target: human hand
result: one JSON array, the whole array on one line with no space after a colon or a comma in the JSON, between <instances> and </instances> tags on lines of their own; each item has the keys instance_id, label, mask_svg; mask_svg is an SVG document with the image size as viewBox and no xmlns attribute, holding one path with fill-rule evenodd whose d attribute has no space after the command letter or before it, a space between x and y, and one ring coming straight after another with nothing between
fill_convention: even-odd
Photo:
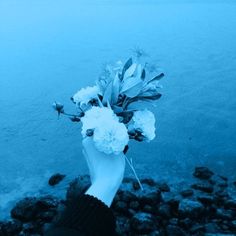
<instances>
[{"instance_id":1,"label":"human hand","mask_svg":"<svg viewBox=\"0 0 236 236\"><path fill-rule=\"evenodd\" d=\"M87 190L86 194L91 195L96 197L102 201L108 206L110 206L114 197L116 193L119 188L124 176L125 164L125 157L123 153L117 154L119 155L113 154L108 155L104 153L97 150L91 137L87 137L82 141L83 147L83 153L86 159L88 166L90 174L91 181L92 183L91 187Z\"/></svg>"}]
</instances>

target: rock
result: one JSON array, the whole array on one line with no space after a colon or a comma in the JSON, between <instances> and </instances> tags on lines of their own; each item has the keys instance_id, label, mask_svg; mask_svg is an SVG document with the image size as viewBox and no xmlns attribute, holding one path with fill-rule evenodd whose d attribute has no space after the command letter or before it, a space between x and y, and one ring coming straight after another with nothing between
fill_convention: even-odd
<instances>
[{"instance_id":1,"label":"rock","mask_svg":"<svg viewBox=\"0 0 236 236\"><path fill-rule=\"evenodd\" d=\"M154 209L151 205L145 205L145 207L144 205L142 210L145 212L150 213L154 213L155 210Z\"/></svg>"},{"instance_id":2,"label":"rock","mask_svg":"<svg viewBox=\"0 0 236 236\"><path fill-rule=\"evenodd\" d=\"M135 194L139 203L142 205L146 205L146 204L155 206L156 205L160 203L162 199L161 191L157 188L154 188L147 185L144 185L144 190L139 190L135 192Z\"/></svg>"},{"instance_id":3,"label":"rock","mask_svg":"<svg viewBox=\"0 0 236 236\"><path fill-rule=\"evenodd\" d=\"M225 208L228 209L235 210L236 212L236 199L228 199L230 200L226 200L225 203Z\"/></svg>"},{"instance_id":4,"label":"rock","mask_svg":"<svg viewBox=\"0 0 236 236\"><path fill-rule=\"evenodd\" d=\"M3 236L9 236L18 235L18 234L22 229L22 224L21 222L17 220L12 220L14 221L4 222L0 223L0 235Z\"/></svg>"},{"instance_id":5,"label":"rock","mask_svg":"<svg viewBox=\"0 0 236 236\"><path fill-rule=\"evenodd\" d=\"M135 233L140 234L147 234L156 230L156 224L154 218L151 214L142 212L138 212L140 213L136 213L132 218L130 222L131 226L131 228Z\"/></svg>"},{"instance_id":6,"label":"rock","mask_svg":"<svg viewBox=\"0 0 236 236\"><path fill-rule=\"evenodd\" d=\"M44 222L46 223L47 222L51 222L55 216L56 215L56 211L45 211L47 212L42 212L38 214L38 218Z\"/></svg>"},{"instance_id":7,"label":"rock","mask_svg":"<svg viewBox=\"0 0 236 236\"><path fill-rule=\"evenodd\" d=\"M227 200L228 200L229 196L228 192L225 190L219 190L214 193L215 197L214 195L215 199L215 204L217 204L219 206L224 205Z\"/></svg>"},{"instance_id":8,"label":"rock","mask_svg":"<svg viewBox=\"0 0 236 236\"><path fill-rule=\"evenodd\" d=\"M148 236L161 236L164 234L157 230L154 231L148 234Z\"/></svg>"},{"instance_id":9,"label":"rock","mask_svg":"<svg viewBox=\"0 0 236 236\"><path fill-rule=\"evenodd\" d=\"M33 197L29 198L26 198L18 202L15 206L11 211L11 214L12 218L17 219L23 222L27 222L38 219L42 219L43 214L47 214L46 212L50 212L52 213L48 213L48 216L46 221L50 221L49 220L49 214L56 214L56 209L59 203L60 202L56 199L50 196L46 196L38 198ZM53 217L50 217L51 221Z\"/></svg>"},{"instance_id":10,"label":"rock","mask_svg":"<svg viewBox=\"0 0 236 236\"><path fill-rule=\"evenodd\" d=\"M193 175L197 178L201 179L206 180L210 179L214 174L213 172L206 167L196 167L194 172Z\"/></svg>"},{"instance_id":11,"label":"rock","mask_svg":"<svg viewBox=\"0 0 236 236\"><path fill-rule=\"evenodd\" d=\"M169 236L183 236L187 235L180 227L173 225L168 225L166 229L166 234Z\"/></svg>"},{"instance_id":12,"label":"rock","mask_svg":"<svg viewBox=\"0 0 236 236\"><path fill-rule=\"evenodd\" d=\"M126 202L122 201L119 201L115 203L114 207L113 207L116 212L125 214L126 215L128 210L128 206Z\"/></svg>"},{"instance_id":13,"label":"rock","mask_svg":"<svg viewBox=\"0 0 236 236\"><path fill-rule=\"evenodd\" d=\"M128 203L132 201L136 201L137 199L136 195L130 191L128 190L119 190L117 194L119 199L120 200L125 202Z\"/></svg>"},{"instance_id":14,"label":"rock","mask_svg":"<svg viewBox=\"0 0 236 236\"><path fill-rule=\"evenodd\" d=\"M123 217L117 217L116 222L116 232L119 233L117 234L122 236L125 235L129 232L130 232L130 227L129 220L127 218Z\"/></svg>"},{"instance_id":15,"label":"rock","mask_svg":"<svg viewBox=\"0 0 236 236\"><path fill-rule=\"evenodd\" d=\"M171 198L165 201L170 207L171 214L174 216L178 216L178 212L180 200L179 201L178 197L174 197L172 198Z\"/></svg>"},{"instance_id":16,"label":"rock","mask_svg":"<svg viewBox=\"0 0 236 236\"><path fill-rule=\"evenodd\" d=\"M196 223L191 227L190 232L192 235L198 234L198 235L205 232L205 226L201 224L197 223Z\"/></svg>"},{"instance_id":17,"label":"rock","mask_svg":"<svg viewBox=\"0 0 236 236\"><path fill-rule=\"evenodd\" d=\"M50 196L46 196L38 198L36 204L38 208L38 209L43 210L48 210L57 208L58 204L59 204L59 200L54 197Z\"/></svg>"},{"instance_id":18,"label":"rock","mask_svg":"<svg viewBox=\"0 0 236 236\"><path fill-rule=\"evenodd\" d=\"M232 220L229 224L230 228L231 231L235 231L236 233L236 220Z\"/></svg>"},{"instance_id":19,"label":"rock","mask_svg":"<svg viewBox=\"0 0 236 236\"><path fill-rule=\"evenodd\" d=\"M42 231L42 230L39 224L38 226L36 222L30 222L25 224L24 224L23 228L23 232L31 235L36 233L40 233L41 235Z\"/></svg>"},{"instance_id":20,"label":"rock","mask_svg":"<svg viewBox=\"0 0 236 236\"><path fill-rule=\"evenodd\" d=\"M166 183L157 183L157 185L156 185L159 189L161 192L170 192L170 188L168 184Z\"/></svg>"},{"instance_id":21,"label":"rock","mask_svg":"<svg viewBox=\"0 0 236 236\"><path fill-rule=\"evenodd\" d=\"M171 208L169 204L165 203L164 203L160 205L158 211L158 213L157 214L163 218L167 219L171 218L172 214L171 213Z\"/></svg>"},{"instance_id":22,"label":"rock","mask_svg":"<svg viewBox=\"0 0 236 236\"><path fill-rule=\"evenodd\" d=\"M128 207L128 216L131 217L136 214L136 211L132 209L129 209Z\"/></svg>"},{"instance_id":23,"label":"rock","mask_svg":"<svg viewBox=\"0 0 236 236\"><path fill-rule=\"evenodd\" d=\"M179 226L180 226L186 230L189 230L192 226L193 224L193 220L192 220L188 218L183 218L185 219L179 219Z\"/></svg>"},{"instance_id":24,"label":"rock","mask_svg":"<svg viewBox=\"0 0 236 236\"><path fill-rule=\"evenodd\" d=\"M232 211L227 210L220 208L218 208L216 212L216 217L223 220L232 220L233 217L232 212Z\"/></svg>"},{"instance_id":25,"label":"rock","mask_svg":"<svg viewBox=\"0 0 236 236\"><path fill-rule=\"evenodd\" d=\"M152 187L156 186L158 184L151 178L143 178L145 179L141 179L140 181L142 184L146 184Z\"/></svg>"},{"instance_id":26,"label":"rock","mask_svg":"<svg viewBox=\"0 0 236 236\"><path fill-rule=\"evenodd\" d=\"M88 175L83 175L85 176L80 176L75 179L70 183L68 188L67 190L66 197L67 201L71 201L72 199L76 198L80 195L86 192L86 191L89 187L91 185L90 178Z\"/></svg>"},{"instance_id":27,"label":"rock","mask_svg":"<svg viewBox=\"0 0 236 236\"><path fill-rule=\"evenodd\" d=\"M224 188L228 187L228 181L227 183L228 179L226 177L218 175L214 175L209 181L209 183L215 185L215 186L220 188Z\"/></svg>"},{"instance_id":28,"label":"rock","mask_svg":"<svg viewBox=\"0 0 236 236\"><path fill-rule=\"evenodd\" d=\"M172 225L178 225L179 221L179 219L177 218L172 218L169 220L169 224Z\"/></svg>"},{"instance_id":29,"label":"rock","mask_svg":"<svg viewBox=\"0 0 236 236\"><path fill-rule=\"evenodd\" d=\"M11 210L11 217L15 219L17 219L23 222L28 222L35 219L38 213L37 211L37 207L36 202L37 204L37 199L34 197L30 197L32 198L26 198L18 202L15 207Z\"/></svg>"},{"instance_id":30,"label":"rock","mask_svg":"<svg viewBox=\"0 0 236 236\"><path fill-rule=\"evenodd\" d=\"M205 232L208 233L216 233L220 232L220 228L219 227L216 223L212 222L210 223L205 224Z\"/></svg>"},{"instance_id":31,"label":"rock","mask_svg":"<svg viewBox=\"0 0 236 236\"><path fill-rule=\"evenodd\" d=\"M53 175L49 178L48 184L51 186L54 186L61 182L65 177L67 175L65 175L58 173Z\"/></svg>"},{"instance_id":32,"label":"rock","mask_svg":"<svg viewBox=\"0 0 236 236\"><path fill-rule=\"evenodd\" d=\"M193 196L194 193L192 189L185 189L187 190L183 190L179 193L183 196L181 197L185 197L183 198L187 197Z\"/></svg>"},{"instance_id":33,"label":"rock","mask_svg":"<svg viewBox=\"0 0 236 236\"><path fill-rule=\"evenodd\" d=\"M184 218L188 217L192 219L195 218L201 218L204 212L204 206L200 203L196 201L187 199L184 199L180 202L179 207L179 213L182 218Z\"/></svg>"},{"instance_id":34,"label":"rock","mask_svg":"<svg viewBox=\"0 0 236 236\"><path fill-rule=\"evenodd\" d=\"M138 201L131 201L129 205L130 208L136 210L138 210L140 206Z\"/></svg>"},{"instance_id":35,"label":"rock","mask_svg":"<svg viewBox=\"0 0 236 236\"><path fill-rule=\"evenodd\" d=\"M192 184L191 187L194 189L199 190L203 192L209 193L213 193L214 189L212 185L208 183L194 183L196 184Z\"/></svg>"},{"instance_id":36,"label":"rock","mask_svg":"<svg viewBox=\"0 0 236 236\"><path fill-rule=\"evenodd\" d=\"M203 205L208 206L212 205L214 202L214 197L213 196L205 195L201 195L197 197L198 201L202 203Z\"/></svg>"}]
</instances>

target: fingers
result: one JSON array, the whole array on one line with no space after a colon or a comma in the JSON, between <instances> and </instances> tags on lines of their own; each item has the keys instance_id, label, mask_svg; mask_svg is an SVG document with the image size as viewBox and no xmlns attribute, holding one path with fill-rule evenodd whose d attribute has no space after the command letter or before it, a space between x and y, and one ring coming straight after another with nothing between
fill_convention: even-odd
<instances>
[{"instance_id":1,"label":"fingers","mask_svg":"<svg viewBox=\"0 0 236 236\"><path fill-rule=\"evenodd\" d=\"M82 152L84 157L85 157L85 161L86 160L90 175L90 177L92 184L94 181L95 176L94 178L95 175L94 172L94 168L88 155L86 151L87 150L83 148Z\"/></svg>"}]
</instances>

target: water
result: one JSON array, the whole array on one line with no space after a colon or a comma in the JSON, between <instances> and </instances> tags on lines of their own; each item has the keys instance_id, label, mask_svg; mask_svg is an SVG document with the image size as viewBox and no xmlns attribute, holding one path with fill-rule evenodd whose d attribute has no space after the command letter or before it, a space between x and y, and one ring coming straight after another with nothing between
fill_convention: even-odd
<instances>
[{"instance_id":1,"label":"water","mask_svg":"<svg viewBox=\"0 0 236 236\"><path fill-rule=\"evenodd\" d=\"M80 88L87 85L91 85L98 76L104 63L115 61L119 59L126 60L130 55L134 47L140 47L149 53L153 61L158 63L167 76L162 82L164 87L162 99L158 102L155 111L157 119L157 137L153 142L146 144L132 144L129 154L134 159L139 176L150 176L160 179L166 179L173 183L183 181L190 176L195 165L206 165L224 175L235 178L236 158L236 103L235 96L236 84L235 80L236 72L236 16L236 3L232 1L150 1L84 1L8 1L0 0L0 150L0 218L6 217L10 207L17 199L27 195L37 195L39 191L63 195L63 188L50 190L47 186L47 178L57 171L68 175L68 181L75 175L88 172L81 151L80 126L65 119L58 120L51 108L51 103L55 100L62 101L71 112L75 110L69 100L70 96Z\"/></svg>"}]
</instances>

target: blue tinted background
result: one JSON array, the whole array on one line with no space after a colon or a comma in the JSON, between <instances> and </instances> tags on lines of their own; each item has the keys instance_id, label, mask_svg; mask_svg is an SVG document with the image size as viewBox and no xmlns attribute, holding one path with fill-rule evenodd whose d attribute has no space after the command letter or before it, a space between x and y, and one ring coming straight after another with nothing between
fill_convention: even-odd
<instances>
[{"instance_id":1,"label":"blue tinted background","mask_svg":"<svg viewBox=\"0 0 236 236\"><path fill-rule=\"evenodd\" d=\"M51 108L51 103L55 100L63 102L70 111L75 110L69 100L70 96L83 86L92 85L99 74L104 63L128 59L134 47L139 47L148 52L152 60L162 68L166 75L163 81L163 96L154 111L157 119L157 137L153 142L146 144L132 144L128 155L133 156L139 176L150 176L160 179L166 179L173 183L180 183L189 178L195 165L206 165L222 174L230 177L235 176L236 160L236 101L235 96L236 80L236 3L232 1L154 1L148 0L128 1L48 1L44 0L26 1L0 0L0 157L0 217L4 217L9 207L18 197L51 191L56 194L62 193L63 187L53 190L47 188L47 177L56 172L68 174L68 180L78 174L87 172L86 165L81 153L81 145L80 126L65 119L58 120ZM127 175L131 173L127 169Z\"/></svg>"}]
</instances>

